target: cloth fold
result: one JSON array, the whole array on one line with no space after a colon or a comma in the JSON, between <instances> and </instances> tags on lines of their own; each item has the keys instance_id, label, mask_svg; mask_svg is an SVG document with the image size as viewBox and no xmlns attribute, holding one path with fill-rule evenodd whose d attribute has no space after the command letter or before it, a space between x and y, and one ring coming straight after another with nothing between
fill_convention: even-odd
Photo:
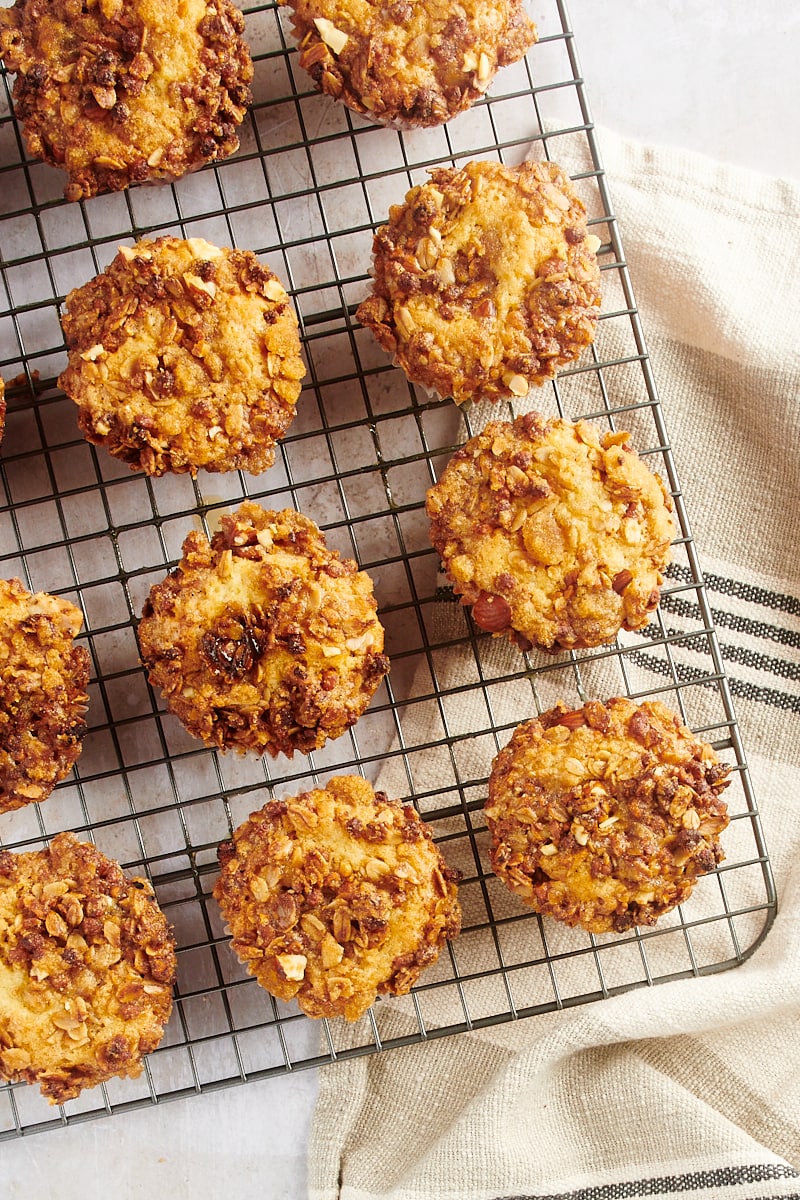
<instances>
[{"instance_id":1,"label":"cloth fold","mask_svg":"<svg viewBox=\"0 0 800 1200\"><path fill-rule=\"evenodd\" d=\"M601 129L598 137L656 380L724 658L778 888L779 913L763 944L736 970L643 988L577 1007L322 1067L309 1153L310 1200L507 1200L629 1196L800 1197L800 759L796 716L800 707L800 454L797 449L800 418L800 268L792 249L800 230L800 185L719 164L689 152L641 146ZM381 1002L374 1013L381 1037L401 1036L411 1019L401 1006Z\"/></svg>"}]
</instances>

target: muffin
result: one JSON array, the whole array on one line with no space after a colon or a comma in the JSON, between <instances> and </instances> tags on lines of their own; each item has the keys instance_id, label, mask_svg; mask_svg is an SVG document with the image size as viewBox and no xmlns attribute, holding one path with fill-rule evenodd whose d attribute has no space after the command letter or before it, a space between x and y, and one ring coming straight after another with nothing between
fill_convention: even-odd
<instances>
[{"instance_id":1,"label":"muffin","mask_svg":"<svg viewBox=\"0 0 800 1200\"><path fill-rule=\"evenodd\" d=\"M29 593L18 579L0 580L0 813L45 800L78 759L86 726L85 715L88 702L89 654L85 647L73 644L83 622L80 610L70 602L46 593Z\"/></svg>"},{"instance_id":2,"label":"muffin","mask_svg":"<svg viewBox=\"0 0 800 1200\"><path fill-rule=\"evenodd\" d=\"M148 474L246 471L259 474L273 464L276 443L292 422L305 368L301 358L297 319L281 282L249 251L217 248L201 238L183 239L167 236L121 247L106 271L68 294L62 320L68 351L68 365L58 382L77 406L80 428L89 442L104 446L115 457Z\"/></svg>"},{"instance_id":3,"label":"muffin","mask_svg":"<svg viewBox=\"0 0 800 1200\"><path fill-rule=\"evenodd\" d=\"M661 480L634 452L624 431L601 434L589 421L572 422L531 412L512 421L491 422L454 454L426 498L431 540L454 587L479 627L498 635L507 635L524 650L536 646L551 652L599 646L612 640L621 629L634 630L646 624L657 603L674 532L671 500Z\"/></svg>"},{"instance_id":4,"label":"muffin","mask_svg":"<svg viewBox=\"0 0 800 1200\"><path fill-rule=\"evenodd\" d=\"M724 857L718 838L730 822L721 793L728 783L729 766L719 762L712 747L695 737L675 713L656 700L637 704L625 698L614 698L604 703L594 700L571 712L562 704L519 726L492 764L485 812L491 837L491 866L501 880L533 910L594 933L623 932L634 926L652 926L663 915L688 899L699 876L712 871Z\"/></svg>"},{"instance_id":5,"label":"muffin","mask_svg":"<svg viewBox=\"0 0 800 1200\"><path fill-rule=\"evenodd\" d=\"M390 800L358 776L333 777L327 786L288 799L271 801L249 818L219 850L221 872L213 892L231 932L234 951L263 988L283 1001L295 1000L307 1016L359 1019L381 993L406 994L461 926L457 894L458 873L447 868L428 827L411 806Z\"/></svg>"},{"instance_id":6,"label":"muffin","mask_svg":"<svg viewBox=\"0 0 800 1200\"><path fill-rule=\"evenodd\" d=\"M296 751L307 753L342 734L359 719L390 666L383 652L384 631L377 617L371 580L354 562L327 548L323 535L312 521L293 510L269 511L248 500L232 515L225 516L210 541L194 530L184 539L182 560L166 579L151 589L138 630L142 658L152 684L163 692L167 705L193 736L220 750L292 755Z\"/></svg>"},{"instance_id":7,"label":"muffin","mask_svg":"<svg viewBox=\"0 0 800 1200\"><path fill-rule=\"evenodd\" d=\"M498 69L521 59L536 40L536 27L526 14L521 0L467 0L455 7L437 0L400 0L384 5L367 5L350 0L284 0L292 10L292 26L300 48L300 65L308 71L317 88L378 123L403 128L436 126L468 108L488 88Z\"/></svg>"},{"instance_id":8,"label":"muffin","mask_svg":"<svg viewBox=\"0 0 800 1200\"><path fill-rule=\"evenodd\" d=\"M515 168L488 161L473 161L460 168L432 169L430 181L411 188L402 204L390 207L388 223L378 229L373 240L373 293L358 306L357 317L412 381L456 402L520 398L552 376L593 341L600 302L599 271L596 255L600 239L586 232L586 211L565 173L552 162L526 162Z\"/></svg>"},{"instance_id":9,"label":"muffin","mask_svg":"<svg viewBox=\"0 0 800 1200\"><path fill-rule=\"evenodd\" d=\"M66 199L75 201L122 189L144 180L174 180L207 163L227 157L239 147L238 130L251 99L252 61L243 35L244 17L231 0L105 0L82 4L77 0L17 0L12 8L0 9L0 53L8 70L16 73L12 102L30 154L67 172Z\"/></svg>"},{"instance_id":10,"label":"muffin","mask_svg":"<svg viewBox=\"0 0 800 1200\"><path fill-rule=\"evenodd\" d=\"M61 833L43 850L24 853L0 851L0 972L4 1005L0 1017L0 1074L5 1080L37 1083L51 1104L69 1101L83 1090L115 1077L137 1077L142 1071L142 1058L159 1045L172 1008L171 988L175 975L175 953L169 927L146 879L127 878L118 864L70 833Z\"/></svg>"},{"instance_id":11,"label":"muffin","mask_svg":"<svg viewBox=\"0 0 800 1200\"><path fill-rule=\"evenodd\" d=\"M1 443L5 432L5 424L7 407L5 393L5 380L0 376L0 441Z\"/></svg>"}]
</instances>

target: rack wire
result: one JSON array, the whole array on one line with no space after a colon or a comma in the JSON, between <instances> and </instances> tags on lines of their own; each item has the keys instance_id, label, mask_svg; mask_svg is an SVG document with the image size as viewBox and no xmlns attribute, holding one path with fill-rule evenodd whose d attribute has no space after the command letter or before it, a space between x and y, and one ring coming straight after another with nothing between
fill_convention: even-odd
<instances>
[{"instance_id":1,"label":"rack wire","mask_svg":"<svg viewBox=\"0 0 800 1200\"><path fill-rule=\"evenodd\" d=\"M287 31L284 12L272 2L243 5L255 67L254 97L237 155L170 186L142 187L76 204L63 202L61 173L26 158L6 79L0 119L0 370L9 385L6 434L0 459L0 573L80 604L92 666L88 733L77 767L46 802L0 817L1 843L11 849L37 849L62 828L91 839L129 871L147 873L176 932L179 962L173 1019L139 1080L112 1081L55 1110L27 1085L0 1086L0 1140L286 1072L591 1002L627 990L728 969L744 961L766 935L777 901L731 697L583 86L569 19L561 0L542 0L535 13L541 38L524 61L501 72L486 97L443 128L409 133L377 128L312 90ZM353 317L368 288L372 231L428 168L482 157L517 163L530 153L568 166L599 238L604 300L595 345L534 399L542 411L631 430L635 446L668 483L680 528L659 609L646 629L598 650L552 656L521 652L474 627L439 577L424 512L424 493L449 455L498 410L461 410L410 385ZM308 372L295 421L268 473L150 478L135 474L83 440L56 379L67 359L58 315L66 292L106 267L120 243L166 232L254 250L286 283L298 313ZM137 654L136 627L148 589L175 563L189 528L211 529L246 496L272 508L295 507L319 523L329 542L373 576L392 669L368 711L349 733L306 757L274 760L219 754L192 740L149 687ZM605 937L559 927L527 910L490 872L483 807L490 761L519 722L554 703L610 694L659 697L734 764L725 863L699 882L690 900L651 929ZM463 933L399 1005L404 1024L388 1038L380 1032L381 1001L354 1026L311 1020L263 992L233 956L212 897L218 843L271 796L287 796L348 772L360 772L425 815L449 864L462 870Z\"/></svg>"}]
</instances>

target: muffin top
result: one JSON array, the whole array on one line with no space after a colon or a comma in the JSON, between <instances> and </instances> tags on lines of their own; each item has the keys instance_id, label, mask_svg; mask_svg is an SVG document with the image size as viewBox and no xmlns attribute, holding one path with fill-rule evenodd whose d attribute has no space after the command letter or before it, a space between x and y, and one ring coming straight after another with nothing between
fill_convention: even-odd
<instances>
[{"instance_id":1,"label":"muffin top","mask_svg":"<svg viewBox=\"0 0 800 1200\"><path fill-rule=\"evenodd\" d=\"M674 532L670 499L660 479L632 449L627 432L600 433L589 421L571 422L530 412L510 422L491 422L452 457L425 499L432 541L455 588L482 629L508 636L525 650L534 645L549 651L593 647L611 641L621 629L638 629L656 606Z\"/></svg>"},{"instance_id":2,"label":"muffin top","mask_svg":"<svg viewBox=\"0 0 800 1200\"><path fill-rule=\"evenodd\" d=\"M317 88L378 123L404 128L440 125L467 108L488 88L498 69L522 58L536 40L536 27L526 14L521 0L465 0L456 7L441 0L397 0L380 6L359 0L286 0L292 11L292 25L300 47L300 63L310 74Z\"/></svg>"},{"instance_id":3,"label":"muffin top","mask_svg":"<svg viewBox=\"0 0 800 1200\"><path fill-rule=\"evenodd\" d=\"M295 312L279 279L250 252L217 247L200 238L183 239L167 236L122 247L104 272L68 294L62 319L69 358L59 383L77 406L79 423L85 437L136 469L158 477L166 472L197 474L197 470L262 472L273 464L276 443L292 422L304 372Z\"/></svg>"},{"instance_id":4,"label":"muffin top","mask_svg":"<svg viewBox=\"0 0 800 1200\"><path fill-rule=\"evenodd\" d=\"M31 155L67 171L66 199L76 201L148 180L173 180L209 162L226 157L239 148L237 129L251 100L252 62L243 34L244 16L231 0L104 0L81 4L80 0L17 0L13 7L0 9L0 52L9 71L17 72L13 90L14 109Z\"/></svg>"},{"instance_id":5,"label":"muffin top","mask_svg":"<svg viewBox=\"0 0 800 1200\"><path fill-rule=\"evenodd\" d=\"M379 228L374 238L372 294L358 306L357 316L412 381L457 402L520 398L549 378L593 340L600 302L599 273L596 257L600 239L586 231L586 210L565 173L553 163L527 162L513 168L491 161L472 161L462 167L433 169L430 181L410 189L403 203L390 208L388 223Z\"/></svg>"},{"instance_id":6,"label":"muffin top","mask_svg":"<svg viewBox=\"0 0 800 1200\"><path fill-rule=\"evenodd\" d=\"M435 961L447 939L455 937L461 925L456 890L457 873L448 869L432 838L431 830L411 806L390 800L359 776L336 776L325 786L285 800L272 800L237 829L232 840L220 848L221 873L213 892L232 933L234 950L263 987L282 1000L295 1000L308 1016L358 1019L381 993L408 993L423 969Z\"/></svg>"},{"instance_id":7,"label":"muffin top","mask_svg":"<svg viewBox=\"0 0 800 1200\"><path fill-rule=\"evenodd\" d=\"M491 866L508 887L536 911L596 933L622 932L634 925L648 926L689 897L699 875L710 872L724 856L718 838L730 821L720 793L728 784L729 766L720 763L712 747L695 736L669 708L657 701L636 702L617 696L606 702L592 701L573 711L562 704L519 726L493 762L485 811L492 839Z\"/></svg>"},{"instance_id":8,"label":"muffin top","mask_svg":"<svg viewBox=\"0 0 800 1200\"><path fill-rule=\"evenodd\" d=\"M352 561L329 549L317 525L294 510L271 511L249 500L224 518L210 541L194 530L185 539L181 561L164 581L152 587L138 630L141 653L152 683L164 693L168 706L192 735L217 748L292 756L295 751L307 753L343 733L359 719L389 668L370 578Z\"/></svg>"}]
</instances>

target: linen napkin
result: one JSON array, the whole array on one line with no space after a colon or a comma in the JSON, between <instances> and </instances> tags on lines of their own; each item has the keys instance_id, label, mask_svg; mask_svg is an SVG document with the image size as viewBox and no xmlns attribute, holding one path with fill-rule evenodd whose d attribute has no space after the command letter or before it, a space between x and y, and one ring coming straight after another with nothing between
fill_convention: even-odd
<instances>
[{"instance_id":1,"label":"linen napkin","mask_svg":"<svg viewBox=\"0 0 800 1200\"><path fill-rule=\"evenodd\" d=\"M800 352L800 268L795 250L800 234L800 184L770 179L684 151L641 146L601 129L598 138L663 409L726 666L778 889L779 913L764 942L744 964L730 971L636 990L577 1007L322 1067L309 1151L310 1200L524 1200L603 1200L614 1197L800 1197L800 762L796 719L800 704ZM382 1035L402 1034L406 1017L389 1003L377 1006Z\"/></svg>"}]
</instances>

